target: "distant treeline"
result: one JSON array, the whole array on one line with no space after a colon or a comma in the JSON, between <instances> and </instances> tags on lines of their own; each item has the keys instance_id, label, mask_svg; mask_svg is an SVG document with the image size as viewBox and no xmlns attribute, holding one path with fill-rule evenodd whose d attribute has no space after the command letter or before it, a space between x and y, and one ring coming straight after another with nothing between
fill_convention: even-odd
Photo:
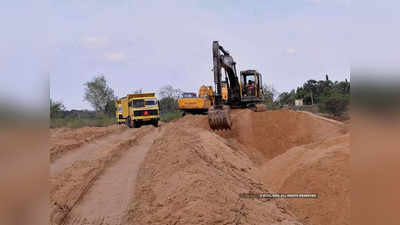
<instances>
[{"instance_id":1,"label":"distant treeline","mask_svg":"<svg viewBox=\"0 0 400 225\"><path fill-rule=\"evenodd\" d=\"M327 74L324 80L308 80L301 86L289 92L278 93L272 86L263 84L264 102L269 109L278 109L286 106L290 107L295 105L295 99L303 99L303 104L318 106L320 112L328 113L335 116L339 116L346 112L350 101L350 84L347 80L343 81L331 81ZM66 110L62 102L54 101L50 98L50 126L55 127L66 126L70 127L93 126L106 126L115 123L115 101L119 98L114 95L114 91L108 86L104 76L97 76L91 81L84 84L85 90L84 99L91 104L94 110ZM183 91L168 85L161 88L158 92L160 102L161 120L167 122L181 117L182 113L177 109L177 101ZM133 92L135 93L140 92L140 90Z\"/></svg>"},{"instance_id":2,"label":"distant treeline","mask_svg":"<svg viewBox=\"0 0 400 225\"><path fill-rule=\"evenodd\" d=\"M331 81L327 74L324 80L308 80L301 86L296 89L289 92L284 92L279 95L277 102L280 105L286 105L293 106L296 99L302 99L304 105L318 105L320 111L338 116L342 115L343 113L347 111L350 100L350 83L347 79L344 81Z\"/></svg>"}]
</instances>

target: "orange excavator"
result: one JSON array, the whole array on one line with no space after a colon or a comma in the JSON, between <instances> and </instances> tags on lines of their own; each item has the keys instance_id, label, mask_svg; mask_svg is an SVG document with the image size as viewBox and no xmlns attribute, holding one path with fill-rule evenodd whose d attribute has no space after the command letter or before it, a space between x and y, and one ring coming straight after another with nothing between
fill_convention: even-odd
<instances>
[{"instance_id":1,"label":"orange excavator","mask_svg":"<svg viewBox=\"0 0 400 225\"><path fill-rule=\"evenodd\" d=\"M186 113L195 114L203 114L207 113L209 108L213 105L215 100L214 96L214 92L212 86L210 86L202 85L199 90L198 95L194 92L184 92L180 98L178 100L178 109L182 111L184 116ZM225 85L223 83L222 92L222 98L223 102L226 102L228 97L227 89Z\"/></svg>"},{"instance_id":2,"label":"orange excavator","mask_svg":"<svg viewBox=\"0 0 400 225\"><path fill-rule=\"evenodd\" d=\"M214 99L212 87L204 85L200 87L198 95L197 96L195 92L185 92L181 95L183 96L178 99L178 109L182 111L183 111L184 114L188 113L193 114L200 114L207 113L209 107L214 104Z\"/></svg>"},{"instance_id":3,"label":"orange excavator","mask_svg":"<svg viewBox=\"0 0 400 225\"><path fill-rule=\"evenodd\" d=\"M218 130L231 129L232 123L230 112L230 108L249 108L255 111L265 111L266 109L265 105L259 103L263 103L262 75L255 70L250 70L240 71L240 82L236 70L236 64L229 52L219 45L218 41L214 41L212 46L213 60L213 68L215 89L214 98L214 103L208 110L208 120L211 129ZM223 101L223 88L226 88L227 92L227 99ZM223 79L222 68L224 72L224 81Z\"/></svg>"}]
</instances>

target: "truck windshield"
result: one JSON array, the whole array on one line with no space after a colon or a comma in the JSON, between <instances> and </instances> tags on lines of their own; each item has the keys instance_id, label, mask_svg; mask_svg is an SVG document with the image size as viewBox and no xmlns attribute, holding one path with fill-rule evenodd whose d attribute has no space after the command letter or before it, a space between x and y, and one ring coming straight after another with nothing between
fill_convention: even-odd
<instances>
[{"instance_id":1,"label":"truck windshield","mask_svg":"<svg viewBox=\"0 0 400 225\"><path fill-rule=\"evenodd\" d=\"M139 99L141 100L133 100L133 106L136 107L144 107L145 106L145 102L144 99Z\"/></svg>"},{"instance_id":2,"label":"truck windshield","mask_svg":"<svg viewBox=\"0 0 400 225\"><path fill-rule=\"evenodd\" d=\"M148 100L146 100L145 103L146 106L152 106L156 105L156 100L150 99Z\"/></svg>"}]
</instances>

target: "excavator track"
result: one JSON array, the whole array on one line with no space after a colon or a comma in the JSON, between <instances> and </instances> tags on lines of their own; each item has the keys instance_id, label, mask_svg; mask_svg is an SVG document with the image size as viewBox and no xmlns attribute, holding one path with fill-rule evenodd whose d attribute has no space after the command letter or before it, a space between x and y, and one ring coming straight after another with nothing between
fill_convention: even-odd
<instances>
[{"instance_id":1,"label":"excavator track","mask_svg":"<svg viewBox=\"0 0 400 225\"><path fill-rule=\"evenodd\" d=\"M222 109L218 109L213 106L209 108L208 113L208 118L209 124L211 129L216 130L222 130L231 129L232 123L230 115L230 107L228 106L223 106L223 108Z\"/></svg>"}]
</instances>

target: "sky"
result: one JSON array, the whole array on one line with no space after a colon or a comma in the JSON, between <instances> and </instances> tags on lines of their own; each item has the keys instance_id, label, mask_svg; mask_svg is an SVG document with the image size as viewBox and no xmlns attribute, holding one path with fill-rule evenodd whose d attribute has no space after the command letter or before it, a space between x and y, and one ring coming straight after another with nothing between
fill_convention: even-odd
<instances>
[{"instance_id":1,"label":"sky","mask_svg":"<svg viewBox=\"0 0 400 225\"><path fill-rule=\"evenodd\" d=\"M273 0L265 1L223 0L219 1L205 0L157 0L112 0L73 0L55 1L45 0L20 3L12 1L2 2L0 26L3 30L0 42L0 66L1 80L0 93L3 97L11 94L31 104L47 95L54 100L63 102L67 109L91 109L90 103L84 101L84 83L99 75L104 75L117 96L121 97L136 90L156 91L167 84L185 91L198 91L200 85L213 85L211 41L216 40L230 52L236 62L238 70L257 69L263 76L263 82L274 87L278 92L289 91L301 85L308 79L324 79L326 73L333 80L349 79L352 65L364 55L370 47L375 51L393 50L399 48L388 43L396 43L398 32L391 36L383 35L399 25L394 8L399 3L384 4L368 0ZM369 45L368 41L378 41L377 45Z\"/></svg>"}]
</instances>

